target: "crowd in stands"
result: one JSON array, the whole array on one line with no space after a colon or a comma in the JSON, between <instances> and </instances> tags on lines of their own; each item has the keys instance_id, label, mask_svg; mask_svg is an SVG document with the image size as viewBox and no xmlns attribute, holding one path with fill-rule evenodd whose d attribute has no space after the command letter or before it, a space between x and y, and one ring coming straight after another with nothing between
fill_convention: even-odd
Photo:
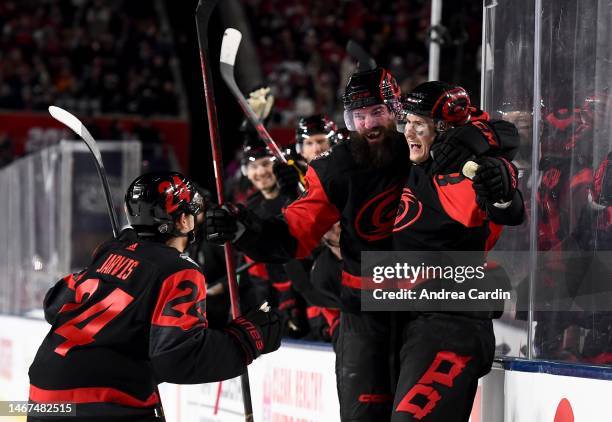
<instances>
[{"instance_id":1,"label":"crowd in stands","mask_svg":"<svg viewBox=\"0 0 612 422\"><path fill-rule=\"evenodd\" d=\"M339 99L348 77L354 69L354 60L346 55L345 48L348 40L353 39L364 47L382 64L388 67L405 91L426 79L428 61L427 39L430 22L430 2L425 0L388 2L379 1L363 2L336 0L321 1L287 0L247 0L245 5L250 24L259 50L258 54L263 71L269 84L273 87L276 101L272 124L293 125L297 116L306 116L318 112L325 112L341 123L341 106Z\"/></svg>"},{"instance_id":2,"label":"crowd in stands","mask_svg":"<svg viewBox=\"0 0 612 422\"><path fill-rule=\"evenodd\" d=\"M119 0L8 0L0 3L0 109L25 110L45 110L49 104L55 104L83 114L105 113L178 115L179 111L176 88L169 64L174 58L171 35L160 29L160 23L152 2L139 2Z\"/></svg>"}]
</instances>

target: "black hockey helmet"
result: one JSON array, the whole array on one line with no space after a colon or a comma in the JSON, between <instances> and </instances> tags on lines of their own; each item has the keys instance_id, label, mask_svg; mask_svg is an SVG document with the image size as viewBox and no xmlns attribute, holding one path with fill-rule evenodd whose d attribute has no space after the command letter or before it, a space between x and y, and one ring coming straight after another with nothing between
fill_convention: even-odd
<instances>
[{"instance_id":1,"label":"black hockey helmet","mask_svg":"<svg viewBox=\"0 0 612 422\"><path fill-rule=\"evenodd\" d=\"M272 160L276 159L275 158L267 146L265 146L260 140L258 144L251 144L247 143L243 148L242 154L240 159L241 169L243 176L247 176L247 167L249 163L261 158L268 157Z\"/></svg>"},{"instance_id":2,"label":"black hockey helmet","mask_svg":"<svg viewBox=\"0 0 612 422\"><path fill-rule=\"evenodd\" d=\"M303 143L305 139L313 135L322 134L326 136L330 146L334 145L338 140L338 129L335 123L325 114L316 114L309 117L302 117L298 119L295 144L297 153L301 153Z\"/></svg>"},{"instance_id":3,"label":"black hockey helmet","mask_svg":"<svg viewBox=\"0 0 612 422\"><path fill-rule=\"evenodd\" d=\"M386 69L379 67L371 70L359 71L351 75L345 89L343 97L345 124L349 130L354 130L354 126L352 118L352 111L359 108L380 104L386 104L393 113L398 111L400 95L400 88L395 79Z\"/></svg>"},{"instance_id":4,"label":"black hockey helmet","mask_svg":"<svg viewBox=\"0 0 612 422\"><path fill-rule=\"evenodd\" d=\"M128 221L137 233L141 235L181 235L175 231L174 221L183 213L197 216L204 208L204 200L193 182L180 173L174 172L157 172L142 175L135 179L128 188L125 197L125 202Z\"/></svg>"},{"instance_id":5,"label":"black hockey helmet","mask_svg":"<svg viewBox=\"0 0 612 422\"><path fill-rule=\"evenodd\" d=\"M461 125L466 123L470 120L471 114L471 104L469 96L466 90L459 86L440 81L429 81L419 85L404 97L402 101L403 114L415 114L446 122L453 125Z\"/></svg>"}]
</instances>

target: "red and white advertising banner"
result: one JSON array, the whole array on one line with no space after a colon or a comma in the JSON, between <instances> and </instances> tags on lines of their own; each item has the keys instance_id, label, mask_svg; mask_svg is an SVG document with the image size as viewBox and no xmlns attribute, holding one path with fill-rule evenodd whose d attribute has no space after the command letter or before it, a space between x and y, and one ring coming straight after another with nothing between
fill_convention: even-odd
<instances>
[{"instance_id":1,"label":"red and white advertising banner","mask_svg":"<svg viewBox=\"0 0 612 422\"><path fill-rule=\"evenodd\" d=\"M555 375L540 373L531 373L515 371L505 371L505 399L504 420L515 422L603 422L612 420L612 381Z\"/></svg>"}]
</instances>

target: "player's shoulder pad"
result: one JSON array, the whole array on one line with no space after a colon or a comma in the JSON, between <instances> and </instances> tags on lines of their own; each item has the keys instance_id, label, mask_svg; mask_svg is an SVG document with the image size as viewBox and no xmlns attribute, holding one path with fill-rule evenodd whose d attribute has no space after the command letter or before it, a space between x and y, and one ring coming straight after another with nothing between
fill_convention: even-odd
<instances>
[{"instance_id":1,"label":"player's shoulder pad","mask_svg":"<svg viewBox=\"0 0 612 422\"><path fill-rule=\"evenodd\" d=\"M354 166L354 161L347 141L346 141L332 147L332 148L324 152L311 161L309 165L312 167L319 176L330 173L341 174Z\"/></svg>"},{"instance_id":2,"label":"player's shoulder pad","mask_svg":"<svg viewBox=\"0 0 612 422\"><path fill-rule=\"evenodd\" d=\"M190 258L185 253L181 253L176 249L161 243L145 241L138 246L134 252L138 256L152 266L156 268L159 275L163 278L170 274L183 270L190 269L194 269L201 271L197 263Z\"/></svg>"}]
</instances>

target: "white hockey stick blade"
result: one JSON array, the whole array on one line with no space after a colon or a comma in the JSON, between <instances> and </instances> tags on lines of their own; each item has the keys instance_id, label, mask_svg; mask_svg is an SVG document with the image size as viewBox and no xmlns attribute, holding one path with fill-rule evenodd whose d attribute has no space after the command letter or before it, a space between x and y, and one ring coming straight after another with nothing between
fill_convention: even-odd
<instances>
[{"instance_id":1,"label":"white hockey stick blade","mask_svg":"<svg viewBox=\"0 0 612 422\"><path fill-rule=\"evenodd\" d=\"M242 36L241 32L233 28L227 28L224 33L221 48L219 65L221 76L232 93L248 119L256 130L260 138L268 147L274 156L283 163L287 163L287 159L282 152L250 105L238 86L235 79L234 72L234 66L238 50L241 42ZM298 183L300 193L304 192L304 187L302 183Z\"/></svg>"},{"instance_id":2,"label":"white hockey stick blade","mask_svg":"<svg viewBox=\"0 0 612 422\"><path fill-rule=\"evenodd\" d=\"M238 50L241 42L242 36L241 32L233 28L227 28L224 33L221 49L220 62L228 64L233 67L234 66Z\"/></svg>"},{"instance_id":3,"label":"white hockey stick blade","mask_svg":"<svg viewBox=\"0 0 612 422\"><path fill-rule=\"evenodd\" d=\"M97 147L93 138L87 129L78 118L69 112L57 106L49 106L48 110L51 116L68 127L84 140L98 162L102 164L101 155Z\"/></svg>"},{"instance_id":4,"label":"white hockey stick blade","mask_svg":"<svg viewBox=\"0 0 612 422\"><path fill-rule=\"evenodd\" d=\"M225 82L243 110L247 117L257 130L261 123L258 117L251 108L236 82L234 74L234 65L238 49L243 35L237 30L233 28L227 28L224 33L221 48L219 65L222 78ZM270 137L268 133L266 137Z\"/></svg>"}]
</instances>

